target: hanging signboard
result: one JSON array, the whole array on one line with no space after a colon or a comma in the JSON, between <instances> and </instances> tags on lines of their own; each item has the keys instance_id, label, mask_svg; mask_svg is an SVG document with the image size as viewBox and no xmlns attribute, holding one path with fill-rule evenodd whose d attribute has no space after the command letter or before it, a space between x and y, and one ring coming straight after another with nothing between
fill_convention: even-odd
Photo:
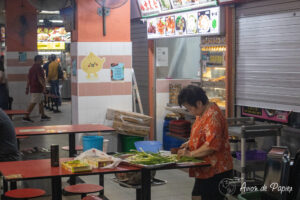
<instances>
[{"instance_id":1,"label":"hanging signboard","mask_svg":"<svg viewBox=\"0 0 300 200\"><path fill-rule=\"evenodd\" d=\"M221 14L220 7L212 7L214 8L209 8L187 12L180 13L175 15L171 15L152 18L147 19L147 35L148 39L152 39L173 37L177 37L198 35L202 36L207 35L221 35Z\"/></svg>"},{"instance_id":2,"label":"hanging signboard","mask_svg":"<svg viewBox=\"0 0 300 200\"><path fill-rule=\"evenodd\" d=\"M137 0L141 14L142 17L152 17L157 15L164 14L179 12L198 8L212 6L216 6L217 4L217 0Z\"/></svg>"},{"instance_id":3,"label":"hanging signboard","mask_svg":"<svg viewBox=\"0 0 300 200\"><path fill-rule=\"evenodd\" d=\"M66 31L64 27L54 27L50 28L46 27L39 27L37 30L37 36L38 42L61 42L61 41L69 43L71 42L71 33Z\"/></svg>"},{"instance_id":4,"label":"hanging signboard","mask_svg":"<svg viewBox=\"0 0 300 200\"><path fill-rule=\"evenodd\" d=\"M252 107L248 107L244 106L246 107L242 107L242 114L246 116L254 117L258 118L263 119L280 122L284 123L288 123L288 120L289 112L285 111L281 111L269 109L257 108Z\"/></svg>"},{"instance_id":5,"label":"hanging signboard","mask_svg":"<svg viewBox=\"0 0 300 200\"><path fill-rule=\"evenodd\" d=\"M40 50L65 50L65 43L63 42L38 42L37 45L37 49Z\"/></svg>"}]
</instances>

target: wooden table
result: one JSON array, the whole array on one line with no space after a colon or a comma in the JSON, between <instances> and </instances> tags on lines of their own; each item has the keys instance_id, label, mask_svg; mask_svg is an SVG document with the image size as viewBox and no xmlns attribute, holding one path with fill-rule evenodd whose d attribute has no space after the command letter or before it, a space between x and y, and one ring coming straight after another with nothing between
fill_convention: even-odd
<instances>
[{"instance_id":1,"label":"wooden table","mask_svg":"<svg viewBox=\"0 0 300 200\"><path fill-rule=\"evenodd\" d=\"M39 160L16 161L10 162L0 162L0 170L4 178L4 194L8 189L8 182L14 182L23 180L51 178L52 190L52 200L62 200L62 189L61 178L66 177L84 175L95 175L99 174L103 176L100 179L100 185L104 186L103 177L104 174L117 173L133 172L140 171L140 168L132 166L124 165L119 165L118 167L111 169L94 169L89 172L73 173L66 170L61 167L51 167L50 159L43 159ZM61 158L60 162L71 160L71 158Z\"/></svg>"},{"instance_id":2,"label":"wooden table","mask_svg":"<svg viewBox=\"0 0 300 200\"><path fill-rule=\"evenodd\" d=\"M12 120L12 116L15 115L24 115L29 114L29 112L25 110L4 110L4 111Z\"/></svg>"},{"instance_id":3,"label":"wooden table","mask_svg":"<svg viewBox=\"0 0 300 200\"><path fill-rule=\"evenodd\" d=\"M75 134L78 133L99 132L103 132L114 131L115 129L103 125L93 124L78 124L74 125L62 125L44 126L24 127L17 127L15 128L16 136L26 136L47 135L68 134L69 136L69 155L70 157L74 157L76 153L75 146Z\"/></svg>"}]
</instances>

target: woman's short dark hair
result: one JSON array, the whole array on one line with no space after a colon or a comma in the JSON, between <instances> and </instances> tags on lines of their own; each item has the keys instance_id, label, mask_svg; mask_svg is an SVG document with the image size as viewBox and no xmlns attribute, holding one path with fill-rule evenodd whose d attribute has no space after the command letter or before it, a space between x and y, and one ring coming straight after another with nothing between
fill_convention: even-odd
<instances>
[{"instance_id":1,"label":"woman's short dark hair","mask_svg":"<svg viewBox=\"0 0 300 200\"><path fill-rule=\"evenodd\" d=\"M197 107L197 101L201 101L204 106L208 101L208 98L204 90L200 87L193 85L188 85L188 86L183 88L180 92L178 96L178 102L181 107L185 103L192 106Z\"/></svg>"}]
</instances>

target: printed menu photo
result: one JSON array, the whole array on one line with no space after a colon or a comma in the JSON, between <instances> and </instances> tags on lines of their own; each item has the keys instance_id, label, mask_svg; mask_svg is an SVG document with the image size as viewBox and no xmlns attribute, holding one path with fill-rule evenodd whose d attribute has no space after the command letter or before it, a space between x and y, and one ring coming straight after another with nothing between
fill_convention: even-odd
<instances>
[{"instance_id":1,"label":"printed menu photo","mask_svg":"<svg viewBox=\"0 0 300 200\"><path fill-rule=\"evenodd\" d=\"M165 36L165 32L166 26L165 17L158 17L160 18L155 18L157 19L156 24L158 36Z\"/></svg>"},{"instance_id":2,"label":"printed menu photo","mask_svg":"<svg viewBox=\"0 0 300 200\"><path fill-rule=\"evenodd\" d=\"M151 14L155 14L160 12L160 6L158 0L138 0L139 7L142 15L143 16Z\"/></svg>"},{"instance_id":3,"label":"printed menu photo","mask_svg":"<svg viewBox=\"0 0 300 200\"><path fill-rule=\"evenodd\" d=\"M194 13L190 12L192 13L188 13L187 18L187 33L189 34L193 34L197 33L197 15L198 14Z\"/></svg>"},{"instance_id":4,"label":"printed menu photo","mask_svg":"<svg viewBox=\"0 0 300 200\"><path fill-rule=\"evenodd\" d=\"M183 13L182 14L176 15L175 18L175 34L180 36L181 35L185 35L186 33L186 19L187 15Z\"/></svg>"},{"instance_id":5,"label":"printed menu photo","mask_svg":"<svg viewBox=\"0 0 300 200\"><path fill-rule=\"evenodd\" d=\"M200 0L185 0L185 6L191 6L200 4ZM206 1L207 0L205 0L205 1Z\"/></svg>"},{"instance_id":6,"label":"printed menu photo","mask_svg":"<svg viewBox=\"0 0 300 200\"><path fill-rule=\"evenodd\" d=\"M204 10L206 11L202 11L198 12L198 33L209 33L210 31L211 22L210 19L210 10Z\"/></svg>"},{"instance_id":7,"label":"printed menu photo","mask_svg":"<svg viewBox=\"0 0 300 200\"><path fill-rule=\"evenodd\" d=\"M180 8L182 8L185 4L185 0L171 0L171 2L173 9Z\"/></svg>"},{"instance_id":8,"label":"printed menu photo","mask_svg":"<svg viewBox=\"0 0 300 200\"><path fill-rule=\"evenodd\" d=\"M175 35L175 16L168 16L165 18L166 30L166 35L170 36L171 35Z\"/></svg>"},{"instance_id":9,"label":"printed menu photo","mask_svg":"<svg viewBox=\"0 0 300 200\"><path fill-rule=\"evenodd\" d=\"M154 19L148 19L147 22L147 34L148 38L153 38L157 37L157 33L156 20L157 22L156 18L152 18Z\"/></svg>"},{"instance_id":10,"label":"printed menu photo","mask_svg":"<svg viewBox=\"0 0 300 200\"><path fill-rule=\"evenodd\" d=\"M166 11L172 9L171 5L170 0L159 0L161 9L162 11Z\"/></svg>"}]
</instances>

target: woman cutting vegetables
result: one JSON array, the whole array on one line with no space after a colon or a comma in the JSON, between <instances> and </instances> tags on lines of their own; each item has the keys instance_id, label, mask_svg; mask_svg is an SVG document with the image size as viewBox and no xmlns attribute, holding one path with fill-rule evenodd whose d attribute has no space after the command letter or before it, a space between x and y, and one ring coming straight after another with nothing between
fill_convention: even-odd
<instances>
[{"instance_id":1,"label":"woman cutting vegetables","mask_svg":"<svg viewBox=\"0 0 300 200\"><path fill-rule=\"evenodd\" d=\"M201 158L211 164L211 167L193 168L190 169L189 174L191 177L195 177L195 182L192 194L192 200L220 200L225 198L219 191L219 184L222 180L222 179L231 177L233 165L228 138L228 129L226 120L220 109L216 104L209 101L203 89L196 86L190 85L182 89L178 97L178 102L180 106L184 106L188 111L196 117L196 119L192 127L189 141L183 144L178 152L178 157L186 156L190 157Z\"/></svg>"}]
</instances>

